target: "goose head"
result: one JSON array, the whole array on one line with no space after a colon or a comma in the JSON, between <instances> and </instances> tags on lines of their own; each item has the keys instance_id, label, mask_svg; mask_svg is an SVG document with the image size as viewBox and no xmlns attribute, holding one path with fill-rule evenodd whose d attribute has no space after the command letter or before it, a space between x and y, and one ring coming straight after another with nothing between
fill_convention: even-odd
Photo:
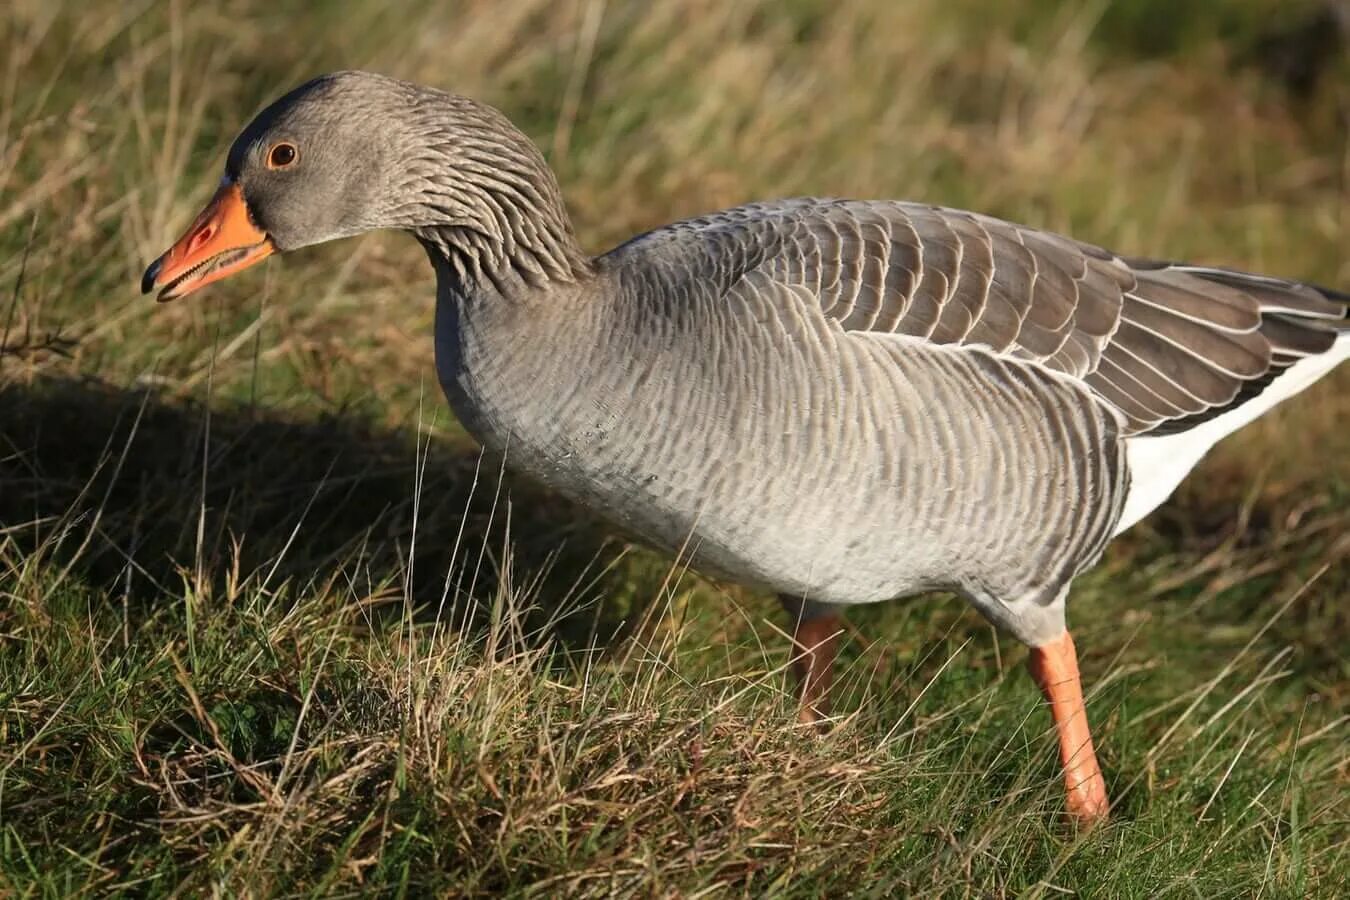
<instances>
[{"instance_id":1,"label":"goose head","mask_svg":"<svg viewBox=\"0 0 1350 900\"><path fill-rule=\"evenodd\" d=\"M513 272L529 281L570 277L583 264L553 176L536 147L497 110L472 100L373 73L341 72L317 77L278 99L255 117L231 144L219 189L182 236L144 271L142 293L158 289L160 302L178 298L252 266L274 254L379 229L394 228L412 232L433 249L454 260L466 277L500 278Z\"/></svg>"}]
</instances>

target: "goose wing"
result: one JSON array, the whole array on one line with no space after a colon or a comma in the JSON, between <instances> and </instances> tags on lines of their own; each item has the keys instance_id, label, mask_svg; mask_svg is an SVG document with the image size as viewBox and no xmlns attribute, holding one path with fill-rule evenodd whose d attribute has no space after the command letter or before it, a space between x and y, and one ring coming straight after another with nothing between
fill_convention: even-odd
<instances>
[{"instance_id":1,"label":"goose wing","mask_svg":"<svg viewBox=\"0 0 1350 900\"><path fill-rule=\"evenodd\" d=\"M728 295L777 285L779 298L814 298L822 314L846 332L879 332L913 336L936 343L983 347L1078 379L1122 416L1126 434L1163 434L1186 430L1251 400L1297 360L1328 351L1346 325L1348 295L1296 282L1224 269L1128 258L1064 236L965 211L904 202L825 200L807 198L744 206L676 223L636 239L608 255L614 261L639 245L648 259L664 260L701 288Z\"/></svg>"}]
</instances>

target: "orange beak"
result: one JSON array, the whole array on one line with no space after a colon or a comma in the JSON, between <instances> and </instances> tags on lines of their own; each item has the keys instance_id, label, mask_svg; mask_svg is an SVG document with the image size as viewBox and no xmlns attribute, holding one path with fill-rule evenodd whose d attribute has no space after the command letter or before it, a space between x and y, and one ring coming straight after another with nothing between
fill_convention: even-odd
<instances>
[{"instance_id":1,"label":"orange beak","mask_svg":"<svg viewBox=\"0 0 1350 900\"><path fill-rule=\"evenodd\" d=\"M276 251L271 238L253 223L247 204L238 185L228 182L223 183L210 202L184 234L168 251L147 268L141 283L142 294L162 287L158 300L164 302L184 296L206 285L227 277L259 262Z\"/></svg>"}]
</instances>

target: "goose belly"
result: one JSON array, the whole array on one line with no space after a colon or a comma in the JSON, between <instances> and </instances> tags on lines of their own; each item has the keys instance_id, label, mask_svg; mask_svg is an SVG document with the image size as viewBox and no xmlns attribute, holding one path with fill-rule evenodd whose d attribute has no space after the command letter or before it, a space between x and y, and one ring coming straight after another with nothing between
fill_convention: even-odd
<instances>
[{"instance_id":1,"label":"goose belly","mask_svg":"<svg viewBox=\"0 0 1350 900\"><path fill-rule=\"evenodd\" d=\"M1053 590L1098 556L1121 510L1125 476L1114 421L1080 390L1039 370L974 350L953 351L902 337L841 336L808 349L780 354L645 352L536 357L530 364L493 365L490 353L452 375L445 387L462 421L487 445L506 454L506 464L557 490L667 552L682 553L703 571L827 602L864 604L938 587L1015 600Z\"/></svg>"}]
</instances>

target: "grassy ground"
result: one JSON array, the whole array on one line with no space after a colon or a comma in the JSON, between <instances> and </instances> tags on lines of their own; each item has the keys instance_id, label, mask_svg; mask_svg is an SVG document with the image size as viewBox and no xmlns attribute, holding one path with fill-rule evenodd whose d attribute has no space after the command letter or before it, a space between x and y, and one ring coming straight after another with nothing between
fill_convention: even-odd
<instances>
[{"instance_id":1,"label":"grassy ground","mask_svg":"<svg viewBox=\"0 0 1350 900\"><path fill-rule=\"evenodd\" d=\"M11 1L0 14L0 692L0 897L108 893L246 896L423 893L544 895L1343 896L1350 887L1350 601L1350 371L1340 373L1219 448L1167 506L1119 542L1075 591L1070 608L1116 817L1108 827L1080 837L1057 822L1060 793L1047 715L1021 665L1026 652L947 597L860 610L850 621L839 728L821 740L792 728L782 620L772 599L704 580L612 535L581 511L487 469L444 409L431 376L431 275L412 241L385 234L276 260L187 301L160 308L135 292L139 274L211 192L232 134L261 103L315 71L364 66L459 90L500 105L549 151L586 245L598 251L644 227L744 200L805 193L910 198L982 209L1128 251L1222 263L1350 286L1346 65L1338 62L1305 96L1283 76L1267 35L1315 8L1292 0L993 5L969 0L582 2L336 3L242 0L216 4Z\"/></svg>"}]
</instances>

